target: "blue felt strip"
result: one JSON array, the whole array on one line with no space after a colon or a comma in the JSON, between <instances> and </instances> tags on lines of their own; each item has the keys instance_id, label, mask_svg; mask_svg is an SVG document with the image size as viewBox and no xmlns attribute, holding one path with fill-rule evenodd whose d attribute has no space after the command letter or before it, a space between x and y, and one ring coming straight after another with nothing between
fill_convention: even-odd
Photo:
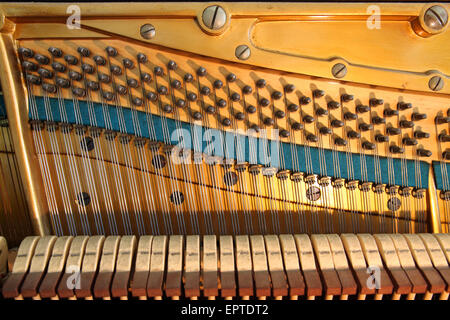
<instances>
[{"instance_id":1,"label":"blue felt strip","mask_svg":"<svg viewBox=\"0 0 450 320\"><path fill-rule=\"evenodd\" d=\"M449 191L450 189L450 163L441 162L435 161L433 161L433 168L436 186L437 190Z\"/></svg>"},{"instance_id":2,"label":"blue felt strip","mask_svg":"<svg viewBox=\"0 0 450 320\"><path fill-rule=\"evenodd\" d=\"M278 143L269 140L266 150L271 150L274 154L282 150L284 166L279 160L280 157L272 157L271 166L292 170L298 169L298 171L347 179L365 180L370 182L401 185L422 188L428 188L428 182L429 164L423 161L407 160L404 166L400 159L391 159L393 163L393 176L395 181L389 181L388 158L379 157L379 168L381 168L381 181L377 181L375 175L375 157L368 155L361 157L360 154L340 152L336 152L339 163L339 170L335 169L333 162L333 151L310 147L310 152L306 152L307 147L300 145L295 145L292 149L297 154L298 166L293 162L292 152L290 143ZM265 159L261 156L263 152L259 152L264 146L262 138L256 140L257 156L249 153L249 144L256 139L251 139L244 135L230 134L221 137L221 130L208 129L212 137L209 141L202 139L201 148L206 153L223 157L228 150L223 148L225 141L236 139L244 142L244 152L237 156L234 152L231 158L266 165ZM107 108L111 121L111 130L119 131L119 115L122 113L126 128L126 133L135 134L132 118L132 111L128 108L117 108L108 104ZM167 118L162 118L156 115L152 115L157 140L164 142L163 128L167 127L169 133L173 133L178 126L174 120ZM146 112L136 112L141 131L141 136L150 138ZM106 128L102 105L98 103L93 103L94 112L96 116L97 126L101 128ZM72 100L63 100L69 123L76 123L76 119ZM50 98L50 105L53 121L61 121L58 99ZM84 101L79 101L82 120L82 124L91 125L89 117L88 104ZM46 115L43 97L36 97L36 103L38 107L38 119L43 120L48 120ZM193 127L190 123L180 122L180 127L189 134L193 131ZM195 126L196 130L203 136L207 137L206 128L201 126ZM179 140L179 135L172 134L169 144L177 144ZM216 140L214 152L208 152L207 145ZM354 175L350 176L346 163L352 163ZM405 166L407 174L407 181L402 181L402 170ZM306 164L310 154L312 170L308 170ZM363 179L362 166L367 168L366 179ZM325 161L326 167L321 166Z\"/></svg>"}]
</instances>

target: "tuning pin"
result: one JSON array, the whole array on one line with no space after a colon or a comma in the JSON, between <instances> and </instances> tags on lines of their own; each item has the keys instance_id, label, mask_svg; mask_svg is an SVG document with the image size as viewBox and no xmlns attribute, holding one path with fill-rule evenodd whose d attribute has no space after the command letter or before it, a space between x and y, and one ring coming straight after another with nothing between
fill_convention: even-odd
<instances>
[{"instance_id":1,"label":"tuning pin","mask_svg":"<svg viewBox=\"0 0 450 320\"><path fill-rule=\"evenodd\" d=\"M123 64L125 68L129 69L133 69L134 65L133 61L127 58L124 58L122 61Z\"/></svg>"},{"instance_id":2,"label":"tuning pin","mask_svg":"<svg viewBox=\"0 0 450 320\"><path fill-rule=\"evenodd\" d=\"M98 82L92 81L88 81L87 83L87 87L91 90L93 91L97 91L100 87Z\"/></svg>"},{"instance_id":3,"label":"tuning pin","mask_svg":"<svg viewBox=\"0 0 450 320\"><path fill-rule=\"evenodd\" d=\"M105 47L107 48L105 49L107 53L110 57L115 57L117 54L117 50L114 48L110 46L107 46L109 47Z\"/></svg>"},{"instance_id":4,"label":"tuning pin","mask_svg":"<svg viewBox=\"0 0 450 320\"><path fill-rule=\"evenodd\" d=\"M152 76L148 73L144 72L146 73L142 73L141 76L141 80L146 83L150 83L152 80Z\"/></svg>"},{"instance_id":5,"label":"tuning pin","mask_svg":"<svg viewBox=\"0 0 450 320\"><path fill-rule=\"evenodd\" d=\"M433 154L432 153L430 150L422 149L417 149L417 155L421 157L429 157Z\"/></svg>"},{"instance_id":6,"label":"tuning pin","mask_svg":"<svg viewBox=\"0 0 450 320\"><path fill-rule=\"evenodd\" d=\"M206 86L203 86L200 91L201 94L205 96L209 96L211 92L210 88Z\"/></svg>"},{"instance_id":7,"label":"tuning pin","mask_svg":"<svg viewBox=\"0 0 450 320\"><path fill-rule=\"evenodd\" d=\"M189 101L194 102L197 100L197 95L195 93L191 92L189 94L188 92L187 98Z\"/></svg>"},{"instance_id":8,"label":"tuning pin","mask_svg":"<svg viewBox=\"0 0 450 320\"><path fill-rule=\"evenodd\" d=\"M103 73L99 73L98 76L99 81L103 83L109 83L111 81L111 77L108 75ZM69 75L70 77L70 73L69 71Z\"/></svg>"},{"instance_id":9,"label":"tuning pin","mask_svg":"<svg viewBox=\"0 0 450 320\"><path fill-rule=\"evenodd\" d=\"M29 61L23 61L22 64L23 68L28 71L36 71L38 69L38 65Z\"/></svg>"},{"instance_id":10,"label":"tuning pin","mask_svg":"<svg viewBox=\"0 0 450 320\"><path fill-rule=\"evenodd\" d=\"M186 105L186 101L183 99L178 99L175 104L178 108L184 108Z\"/></svg>"},{"instance_id":11,"label":"tuning pin","mask_svg":"<svg viewBox=\"0 0 450 320\"><path fill-rule=\"evenodd\" d=\"M298 131L303 129L304 128L303 124L302 124L298 122L294 122L291 126L294 131Z\"/></svg>"},{"instance_id":12,"label":"tuning pin","mask_svg":"<svg viewBox=\"0 0 450 320\"><path fill-rule=\"evenodd\" d=\"M96 55L96 56L93 57L94 62L98 65L105 65L106 63L106 61L104 57Z\"/></svg>"},{"instance_id":13,"label":"tuning pin","mask_svg":"<svg viewBox=\"0 0 450 320\"><path fill-rule=\"evenodd\" d=\"M319 130L319 132L323 135L328 135L332 133L332 129L328 128L329 127L322 126Z\"/></svg>"},{"instance_id":14,"label":"tuning pin","mask_svg":"<svg viewBox=\"0 0 450 320\"><path fill-rule=\"evenodd\" d=\"M398 110L390 109L385 109L383 113L385 117L390 117L399 115L399 114Z\"/></svg>"},{"instance_id":15,"label":"tuning pin","mask_svg":"<svg viewBox=\"0 0 450 320\"><path fill-rule=\"evenodd\" d=\"M116 92L120 94L121 95L125 95L128 91L126 87L122 85L118 85L116 88Z\"/></svg>"},{"instance_id":16,"label":"tuning pin","mask_svg":"<svg viewBox=\"0 0 450 320\"><path fill-rule=\"evenodd\" d=\"M397 108L398 110L403 111L409 109L413 108L411 103L399 102L398 101Z\"/></svg>"},{"instance_id":17,"label":"tuning pin","mask_svg":"<svg viewBox=\"0 0 450 320\"><path fill-rule=\"evenodd\" d=\"M227 104L226 100L223 99L219 99L216 103L217 107L222 108L223 108L227 106Z\"/></svg>"},{"instance_id":18,"label":"tuning pin","mask_svg":"<svg viewBox=\"0 0 450 320\"><path fill-rule=\"evenodd\" d=\"M112 92L104 91L102 93L103 98L108 101L112 101L114 97L114 94Z\"/></svg>"},{"instance_id":19,"label":"tuning pin","mask_svg":"<svg viewBox=\"0 0 450 320\"><path fill-rule=\"evenodd\" d=\"M235 74L231 73L229 74L228 74L226 78L227 80L227 81L232 83L232 82L236 81L236 77L237 78Z\"/></svg>"},{"instance_id":20,"label":"tuning pin","mask_svg":"<svg viewBox=\"0 0 450 320\"><path fill-rule=\"evenodd\" d=\"M57 89L55 85L47 83L43 83L42 86L43 90L49 93L56 93Z\"/></svg>"},{"instance_id":21,"label":"tuning pin","mask_svg":"<svg viewBox=\"0 0 450 320\"><path fill-rule=\"evenodd\" d=\"M310 142L314 142L312 143L318 142L319 138L316 135L312 134L308 134L306 137L306 139Z\"/></svg>"},{"instance_id":22,"label":"tuning pin","mask_svg":"<svg viewBox=\"0 0 450 320\"><path fill-rule=\"evenodd\" d=\"M271 96L272 96L272 99L277 100L281 99L282 97L282 93L279 91L274 91Z\"/></svg>"},{"instance_id":23,"label":"tuning pin","mask_svg":"<svg viewBox=\"0 0 450 320\"><path fill-rule=\"evenodd\" d=\"M110 69L112 73L112 74L116 75L120 75L122 74L122 70L119 66L115 65L111 65Z\"/></svg>"},{"instance_id":24,"label":"tuning pin","mask_svg":"<svg viewBox=\"0 0 450 320\"><path fill-rule=\"evenodd\" d=\"M370 107L366 105L359 105L357 106L356 107L356 112L359 113L365 113L369 111L370 111Z\"/></svg>"},{"instance_id":25,"label":"tuning pin","mask_svg":"<svg viewBox=\"0 0 450 320\"><path fill-rule=\"evenodd\" d=\"M132 78L130 78L127 80L127 84L129 87L136 88L140 85L139 84L137 80Z\"/></svg>"},{"instance_id":26,"label":"tuning pin","mask_svg":"<svg viewBox=\"0 0 450 320\"><path fill-rule=\"evenodd\" d=\"M209 114L214 114L216 112L216 108L214 106L210 105L206 107L206 112Z\"/></svg>"},{"instance_id":27,"label":"tuning pin","mask_svg":"<svg viewBox=\"0 0 450 320\"><path fill-rule=\"evenodd\" d=\"M162 95L166 95L168 94L168 90L166 86L162 85L157 89L158 94Z\"/></svg>"},{"instance_id":28,"label":"tuning pin","mask_svg":"<svg viewBox=\"0 0 450 320\"><path fill-rule=\"evenodd\" d=\"M65 65L62 64L58 62L53 62L52 65L52 67L55 71L60 72L62 73L66 71L66 69Z\"/></svg>"},{"instance_id":29,"label":"tuning pin","mask_svg":"<svg viewBox=\"0 0 450 320\"><path fill-rule=\"evenodd\" d=\"M245 85L242 90L243 94L246 95L247 95L252 93L252 87L248 85Z\"/></svg>"},{"instance_id":30,"label":"tuning pin","mask_svg":"<svg viewBox=\"0 0 450 320\"><path fill-rule=\"evenodd\" d=\"M319 116L324 116L328 115L328 111L325 109L320 107L316 109L316 115Z\"/></svg>"},{"instance_id":31,"label":"tuning pin","mask_svg":"<svg viewBox=\"0 0 450 320\"><path fill-rule=\"evenodd\" d=\"M205 76L207 74L207 70L203 67L199 67L197 70L197 75L200 76Z\"/></svg>"},{"instance_id":32,"label":"tuning pin","mask_svg":"<svg viewBox=\"0 0 450 320\"><path fill-rule=\"evenodd\" d=\"M256 81L256 86L261 89L265 87L266 85L266 81L264 79L260 79Z\"/></svg>"},{"instance_id":33,"label":"tuning pin","mask_svg":"<svg viewBox=\"0 0 450 320\"><path fill-rule=\"evenodd\" d=\"M94 68L93 66L89 64L83 63L81 67L84 72L89 74L93 74L94 72Z\"/></svg>"},{"instance_id":34,"label":"tuning pin","mask_svg":"<svg viewBox=\"0 0 450 320\"><path fill-rule=\"evenodd\" d=\"M165 104L162 108L165 113L171 113L173 109L171 105L169 104Z\"/></svg>"},{"instance_id":35,"label":"tuning pin","mask_svg":"<svg viewBox=\"0 0 450 320\"><path fill-rule=\"evenodd\" d=\"M364 141L362 144L362 148L366 150L374 150L376 146L375 144L368 141Z\"/></svg>"},{"instance_id":36,"label":"tuning pin","mask_svg":"<svg viewBox=\"0 0 450 320\"><path fill-rule=\"evenodd\" d=\"M35 55L34 54L33 50L29 49L30 48L20 47L18 50L19 54L23 57L27 58L31 58Z\"/></svg>"},{"instance_id":37,"label":"tuning pin","mask_svg":"<svg viewBox=\"0 0 450 320\"><path fill-rule=\"evenodd\" d=\"M231 124L231 120L228 118L224 118L222 121L222 125L226 127L230 126Z\"/></svg>"},{"instance_id":38,"label":"tuning pin","mask_svg":"<svg viewBox=\"0 0 450 320\"><path fill-rule=\"evenodd\" d=\"M334 139L334 141L335 145L340 146L346 146L347 144L347 140L346 140L342 138L338 137Z\"/></svg>"},{"instance_id":39,"label":"tuning pin","mask_svg":"<svg viewBox=\"0 0 450 320\"><path fill-rule=\"evenodd\" d=\"M340 128L344 126L344 122L340 120L336 119L335 119L331 121L331 126L334 128Z\"/></svg>"},{"instance_id":40,"label":"tuning pin","mask_svg":"<svg viewBox=\"0 0 450 320\"><path fill-rule=\"evenodd\" d=\"M132 100L133 105L137 106L141 106L143 102L142 99L141 99L138 97L133 97Z\"/></svg>"},{"instance_id":41,"label":"tuning pin","mask_svg":"<svg viewBox=\"0 0 450 320\"><path fill-rule=\"evenodd\" d=\"M186 75L185 73L184 80L187 84L188 83L192 82L194 79L192 74L188 73Z\"/></svg>"},{"instance_id":42,"label":"tuning pin","mask_svg":"<svg viewBox=\"0 0 450 320\"><path fill-rule=\"evenodd\" d=\"M35 54L34 59L39 63L43 65L45 65L49 63L49 58L43 55L39 54Z\"/></svg>"},{"instance_id":43,"label":"tuning pin","mask_svg":"<svg viewBox=\"0 0 450 320\"><path fill-rule=\"evenodd\" d=\"M446 160L450 160L450 149L446 149L442 154L443 159Z\"/></svg>"},{"instance_id":44,"label":"tuning pin","mask_svg":"<svg viewBox=\"0 0 450 320\"><path fill-rule=\"evenodd\" d=\"M377 115L373 117L372 118L372 123L376 125L385 124L386 122L386 120L384 118L380 117Z\"/></svg>"},{"instance_id":45,"label":"tuning pin","mask_svg":"<svg viewBox=\"0 0 450 320\"><path fill-rule=\"evenodd\" d=\"M393 127L387 127L386 129L386 133L389 135L397 135L401 134L401 129Z\"/></svg>"},{"instance_id":46,"label":"tuning pin","mask_svg":"<svg viewBox=\"0 0 450 320\"><path fill-rule=\"evenodd\" d=\"M284 87L284 91L287 93L291 93L295 90L295 86L292 84L288 84Z\"/></svg>"},{"instance_id":47,"label":"tuning pin","mask_svg":"<svg viewBox=\"0 0 450 320\"><path fill-rule=\"evenodd\" d=\"M369 123L360 123L358 127L360 131L364 132L367 131L371 130L373 129L373 125Z\"/></svg>"},{"instance_id":48,"label":"tuning pin","mask_svg":"<svg viewBox=\"0 0 450 320\"><path fill-rule=\"evenodd\" d=\"M357 115L354 113L350 112L346 112L344 115L345 120L352 121L350 120L355 120L357 119Z\"/></svg>"},{"instance_id":49,"label":"tuning pin","mask_svg":"<svg viewBox=\"0 0 450 320\"><path fill-rule=\"evenodd\" d=\"M280 130L280 135L281 137L286 138L290 136L290 135L289 131L282 129L284 130Z\"/></svg>"},{"instance_id":50,"label":"tuning pin","mask_svg":"<svg viewBox=\"0 0 450 320\"><path fill-rule=\"evenodd\" d=\"M412 138L408 137L406 137L402 139L402 142L404 145L411 146L417 145L418 143L417 139Z\"/></svg>"},{"instance_id":51,"label":"tuning pin","mask_svg":"<svg viewBox=\"0 0 450 320\"><path fill-rule=\"evenodd\" d=\"M450 142L450 135L444 133L440 133L438 137L439 141L444 142Z\"/></svg>"},{"instance_id":52,"label":"tuning pin","mask_svg":"<svg viewBox=\"0 0 450 320\"><path fill-rule=\"evenodd\" d=\"M55 57L59 57L58 58L62 56L62 54L63 54L61 49L53 47L51 47L47 50Z\"/></svg>"},{"instance_id":53,"label":"tuning pin","mask_svg":"<svg viewBox=\"0 0 450 320\"><path fill-rule=\"evenodd\" d=\"M195 120L201 120L202 118L202 114L199 112L197 111L193 113L192 116Z\"/></svg>"},{"instance_id":54,"label":"tuning pin","mask_svg":"<svg viewBox=\"0 0 450 320\"><path fill-rule=\"evenodd\" d=\"M164 71L163 68L159 67L160 66L155 66L154 69L154 74L157 76L162 76L164 75Z\"/></svg>"},{"instance_id":55,"label":"tuning pin","mask_svg":"<svg viewBox=\"0 0 450 320\"><path fill-rule=\"evenodd\" d=\"M41 80L40 77L34 76L36 75L27 74L27 77L26 75L27 82L37 85L40 85L41 84Z\"/></svg>"},{"instance_id":56,"label":"tuning pin","mask_svg":"<svg viewBox=\"0 0 450 320\"><path fill-rule=\"evenodd\" d=\"M72 65L76 65L78 62L78 58L75 57L71 55L66 55L65 54L64 59L68 64Z\"/></svg>"},{"instance_id":57,"label":"tuning pin","mask_svg":"<svg viewBox=\"0 0 450 320\"><path fill-rule=\"evenodd\" d=\"M389 141L389 137L385 135L379 134L378 134L375 136L375 140L380 143L388 142Z\"/></svg>"},{"instance_id":58,"label":"tuning pin","mask_svg":"<svg viewBox=\"0 0 450 320\"><path fill-rule=\"evenodd\" d=\"M438 124L445 124L450 122L450 117L437 116L435 119L435 123Z\"/></svg>"},{"instance_id":59,"label":"tuning pin","mask_svg":"<svg viewBox=\"0 0 450 320\"><path fill-rule=\"evenodd\" d=\"M414 123L413 121L401 120L399 123L400 127L403 128L412 128L414 127Z\"/></svg>"},{"instance_id":60,"label":"tuning pin","mask_svg":"<svg viewBox=\"0 0 450 320\"><path fill-rule=\"evenodd\" d=\"M263 123L267 126L272 126L274 124L274 120L272 118L266 117L263 122L265 122Z\"/></svg>"},{"instance_id":61,"label":"tuning pin","mask_svg":"<svg viewBox=\"0 0 450 320\"><path fill-rule=\"evenodd\" d=\"M389 148L389 151L394 154L403 154L405 150L403 150L405 149L395 145L391 145Z\"/></svg>"},{"instance_id":62,"label":"tuning pin","mask_svg":"<svg viewBox=\"0 0 450 320\"><path fill-rule=\"evenodd\" d=\"M338 109L340 107L340 103L335 101L330 101L327 103L327 107L332 110Z\"/></svg>"},{"instance_id":63,"label":"tuning pin","mask_svg":"<svg viewBox=\"0 0 450 320\"><path fill-rule=\"evenodd\" d=\"M287 109L288 109L288 111L292 112L296 112L299 108L300 107L296 104L290 104Z\"/></svg>"},{"instance_id":64,"label":"tuning pin","mask_svg":"<svg viewBox=\"0 0 450 320\"><path fill-rule=\"evenodd\" d=\"M325 94L326 93L322 90L316 89L313 91L313 95L315 98L319 98L324 96Z\"/></svg>"},{"instance_id":65,"label":"tuning pin","mask_svg":"<svg viewBox=\"0 0 450 320\"><path fill-rule=\"evenodd\" d=\"M257 133L259 133L261 129L260 128L257 124L253 124L251 127L251 129L255 131Z\"/></svg>"},{"instance_id":66,"label":"tuning pin","mask_svg":"<svg viewBox=\"0 0 450 320\"><path fill-rule=\"evenodd\" d=\"M253 105L249 105L246 107L246 111L251 114L255 113L256 111L256 107L253 106Z\"/></svg>"},{"instance_id":67,"label":"tuning pin","mask_svg":"<svg viewBox=\"0 0 450 320\"><path fill-rule=\"evenodd\" d=\"M145 95L147 99L153 102L157 101L158 96L153 92L149 91L147 91Z\"/></svg>"},{"instance_id":68,"label":"tuning pin","mask_svg":"<svg viewBox=\"0 0 450 320\"><path fill-rule=\"evenodd\" d=\"M259 101L260 106L265 107L266 107L270 105L270 101L268 100L269 99L263 98Z\"/></svg>"},{"instance_id":69,"label":"tuning pin","mask_svg":"<svg viewBox=\"0 0 450 320\"><path fill-rule=\"evenodd\" d=\"M69 78L75 81L80 81L82 78L82 74L73 70L70 70L68 73Z\"/></svg>"},{"instance_id":70,"label":"tuning pin","mask_svg":"<svg viewBox=\"0 0 450 320\"><path fill-rule=\"evenodd\" d=\"M178 67L175 61L171 60L170 60L167 65L168 69L171 70L177 70Z\"/></svg>"},{"instance_id":71,"label":"tuning pin","mask_svg":"<svg viewBox=\"0 0 450 320\"><path fill-rule=\"evenodd\" d=\"M138 53L137 56L137 61L142 64L147 62L148 60L147 56L146 55L142 53Z\"/></svg>"},{"instance_id":72,"label":"tuning pin","mask_svg":"<svg viewBox=\"0 0 450 320\"><path fill-rule=\"evenodd\" d=\"M245 114L241 112L237 112L235 115L235 118L238 120L244 120L245 118Z\"/></svg>"},{"instance_id":73,"label":"tuning pin","mask_svg":"<svg viewBox=\"0 0 450 320\"><path fill-rule=\"evenodd\" d=\"M310 124L314 122L315 121L314 117L313 117L309 115L305 115L303 118L303 122L308 123L306 124Z\"/></svg>"},{"instance_id":74,"label":"tuning pin","mask_svg":"<svg viewBox=\"0 0 450 320\"><path fill-rule=\"evenodd\" d=\"M171 86L172 88L176 89L180 89L181 87L182 86L180 81L175 79L175 80L172 81Z\"/></svg>"},{"instance_id":75,"label":"tuning pin","mask_svg":"<svg viewBox=\"0 0 450 320\"><path fill-rule=\"evenodd\" d=\"M90 53L90 50L84 47L78 47L77 50L81 55L85 57L89 57Z\"/></svg>"},{"instance_id":76,"label":"tuning pin","mask_svg":"<svg viewBox=\"0 0 450 320\"><path fill-rule=\"evenodd\" d=\"M78 97L84 97L85 95L85 90L81 88L75 87L72 90L73 94Z\"/></svg>"},{"instance_id":77,"label":"tuning pin","mask_svg":"<svg viewBox=\"0 0 450 320\"><path fill-rule=\"evenodd\" d=\"M360 136L360 133L353 130L349 130L351 131L348 131L347 136L349 139L356 139L360 138L361 134Z\"/></svg>"},{"instance_id":78,"label":"tuning pin","mask_svg":"<svg viewBox=\"0 0 450 320\"><path fill-rule=\"evenodd\" d=\"M414 137L417 139L425 139L430 137L430 134L429 133L418 130L414 132Z\"/></svg>"},{"instance_id":79,"label":"tuning pin","mask_svg":"<svg viewBox=\"0 0 450 320\"><path fill-rule=\"evenodd\" d=\"M280 110L279 110L275 112L275 116L280 119L284 118L286 114L285 113L284 111Z\"/></svg>"},{"instance_id":80,"label":"tuning pin","mask_svg":"<svg viewBox=\"0 0 450 320\"><path fill-rule=\"evenodd\" d=\"M70 82L66 79L65 78L57 77L55 83L56 81L56 85L62 88L68 88L70 86Z\"/></svg>"},{"instance_id":81,"label":"tuning pin","mask_svg":"<svg viewBox=\"0 0 450 320\"><path fill-rule=\"evenodd\" d=\"M302 105L306 105L310 103L311 102L311 98L310 98L306 96L302 96L299 101L300 101L301 106Z\"/></svg>"},{"instance_id":82,"label":"tuning pin","mask_svg":"<svg viewBox=\"0 0 450 320\"><path fill-rule=\"evenodd\" d=\"M384 103L383 99L379 99L373 98L371 99L370 100L370 106L371 106L375 107L383 104Z\"/></svg>"},{"instance_id":83,"label":"tuning pin","mask_svg":"<svg viewBox=\"0 0 450 320\"><path fill-rule=\"evenodd\" d=\"M354 100L354 96L349 94L342 94L341 97L342 101L345 102L349 102L353 100Z\"/></svg>"},{"instance_id":84,"label":"tuning pin","mask_svg":"<svg viewBox=\"0 0 450 320\"><path fill-rule=\"evenodd\" d=\"M232 101L236 102L240 101L240 95L238 93L234 92L231 96L232 97L230 97Z\"/></svg>"},{"instance_id":85,"label":"tuning pin","mask_svg":"<svg viewBox=\"0 0 450 320\"><path fill-rule=\"evenodd\" d=\"M427 118L427 114L423 113L413 113L411 116L411 120L414 121L418 121L423 120Z\"/></svg>"}]
</instances>

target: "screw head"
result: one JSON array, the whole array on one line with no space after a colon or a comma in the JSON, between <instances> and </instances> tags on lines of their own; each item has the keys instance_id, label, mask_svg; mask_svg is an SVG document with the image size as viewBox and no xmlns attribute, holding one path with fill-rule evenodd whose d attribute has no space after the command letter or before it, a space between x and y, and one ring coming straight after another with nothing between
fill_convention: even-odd
<instances>
[{"instance_id":1,"label":"screw head","mask_svg":"<svg viewBox=\"0 0 450 320\"><path fill-rule=\"evenodd\" d=\"M427 10L426 11L424 15L424 21L427 27L428 27L436 31L443 29L446 25L448 21L448 14L446 10L442 7L438 5L436 5L431 7Z\"/></svg>"},{"instance_id":2,"label":"screw head","mask_svg":"<svg viewBox=\"0 0 450 320\"><path fill-rule=\"evenodd\" d=\"M140 31L140 35L145 39L153 39L156 34L156 32L155 27L151 24L145 24L141 26Z\"/></svg>"},{"instance_id":3,"label":"screw head","mask_svg":"<svg viewBox=\"0 0 450 320\"><path fill-rule=\"evenodd\" d=\"M246 60L250 57L251 53L251 52L250 48L246 45L239 45L235 50L235 55L238 59L242 60Z\"/></svg>"},{"instance_id":4,"label":"screw head","mask_svg":"<svg viewBox=\"0 0 450 320\"><path fill-rule=\"evenodd\" d=\"M443 79L439 76L434 76L431 78L430 79L428 84L430 89L434 91L438 91L442 89L444 85L444 83Z\"/></svg>"},{"instance_id":5,"label":"screw head","mask_svg":"<svg viewBox=\"0 0 450 320\"><path fill-rule=\"evenodd\" d=\"M224 9L220 6L216 5L213 5L208 7L203 11L202 18L203 24L208 28L213 30L217 30L222 28L225 24L227 20L227 15Z\"/></svg>"},{"instance_id":6,"label":"screw head","mask_svg":"<svg viewBox=\"0 0 450 320\"><path fill-rule=\"evenodd\" d=\"M344 64L340 63L336 63L332 68L332 73L335 78L342 78L346 75L347 71L347 67Z\"/></svg>"}]
</instances>

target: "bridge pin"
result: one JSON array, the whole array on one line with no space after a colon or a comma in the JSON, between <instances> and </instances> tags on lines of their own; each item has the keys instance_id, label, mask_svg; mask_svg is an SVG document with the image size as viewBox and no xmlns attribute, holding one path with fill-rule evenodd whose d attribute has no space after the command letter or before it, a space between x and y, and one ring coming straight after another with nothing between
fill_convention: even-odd
<instances>
[{"instance_id":1,"label":"bridge pin","mask_svg":"<svg viewBox=\"0 0 450 320\"><path fill-rule=\"evenodd\" d=\"M231 73L229 74L228 74L226 79L227 79L228 82L232 82L236 81L237 78L235 74Z\"/></svg>"},{"instance_id":2,"label":"bridge pin","mask_svg":"<svg viewBox=\"0 0 450 320\"><path fill-rule=\"evenodd\" d=\"M109 47L105 47L107 48L105 49L107 53L110 57L114 57L118 54L116 49L110 46L107 46Z\"/></svg>"},{"instance_id":3,"label":"bridge pin","mask_svg":"<svg viewBox=\"0 0 450 320\"><path fill-rule=\"evenodd\" d=\"M146 63L148 60L146 55L142 53L138 53L137 55L137 59L139 63Z\"/></svg>"},{"instance_id":4,"label":"bridge pin","mask_svg":"<svg viewBox=\"0 0 450 320\"><path fill-rule=\"evenodd\" d=\"M184 80L187 84L188 83L192 82L193 80L194 79L192 74L188 73L186 75L185 73Z\"/></svg>"},{"instance_id":5,"label":"bridge pin","mask_svg":"<svg viewBox=\"0 0 450 320\"><path fill-rule=\"evenodd\" d=\"M265 87L266 85L266 81L264 79L260 79L256 81L256 86L261 89Z\"/></svg>"},{"instance_id":6,"label":"bridge pin","mask_svg":"<svg viewBox=\"0 0 450 320\"><path fill-rule=\"evenodd\" d=\"M178 67L175 61L171 60L170 60L167 65L168 69L171 70L177 70Z\"/></svg>"}]
</instances>

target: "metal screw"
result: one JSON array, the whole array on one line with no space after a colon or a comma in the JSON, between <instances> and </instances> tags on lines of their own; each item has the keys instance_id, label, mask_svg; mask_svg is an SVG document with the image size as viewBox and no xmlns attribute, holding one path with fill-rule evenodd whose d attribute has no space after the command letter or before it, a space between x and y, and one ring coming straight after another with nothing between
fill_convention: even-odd
<instances>
[{"instance_id":1,"label":"metal screw","mask_svg":"<svg viewBox=\"0 0 450 320\"><path fill-rule=\"evenodd\" d=\"M430 89L434 91L438 91L442 89L444 85L444 82L440 76L434 76L431 78L430 79L428 84Z\"/></svg>"},{"instance_id":2,"label":"metal screw","mask_svg":"<svg viewBox=\"0 0 450 320\"><path fill-rule=\"evenodd\" d=\"M344 64L340 63L336 63L332 68L332 73L335 78L342 78L346 75L347 71L347 67Z\"/></svg>"},{"instance_id":3,"label":"metal screw","mask_svg":"<svg viewBox=\"0 0 450 320\"><path fill-rule=\"evenodd\" d=\"M227 20L227 15L224 9L221 7L217 5L213 5L208 7L203 11L202 18L204 25L210 29L214 30L221 29L225 24Z\"/></svg>"},{"instance_id":4,"label":"metal screw","mask_svg":"<svg viewBox=\"0 0 450 320\"><path fill-rule=\"evenodd\" d=\"M143 38L147 39L151 39L156 35L156 31L154 26L151 24L145 24L141 26L140 30L140 34Z\"/></svg>"},{"instance_id":5,"label":"metal screw","mask_svg":"<svg viewBox=\"0 0 450 320\"><path fill-rule=\"evenodd\" d=\"M430 28L434 30L440 30L446 26L448 19L448 14L446 10L442 7L437 5L431 7L425 12L424 17L424 21L426 25Z\"/></svg>"},{"instance_id":6,"label":"metal screw","mask_svg":"<svg viewBox=\"0 0 450 320\"><path fill-rule=\"evenodd\" d=\"M242 60L246 60L250 57L251 53L251 52L250 48L246 45L240 45L236 48L235 52L235 56L239 59Z\"/></svg>"}]
</instances>

